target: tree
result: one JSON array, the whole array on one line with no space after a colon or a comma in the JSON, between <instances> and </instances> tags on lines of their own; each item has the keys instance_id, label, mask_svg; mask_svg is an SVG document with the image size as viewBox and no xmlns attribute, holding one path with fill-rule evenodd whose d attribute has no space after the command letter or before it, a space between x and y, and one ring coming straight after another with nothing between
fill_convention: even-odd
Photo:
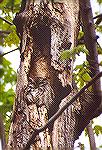
<instances>
[{"instance_id":1,"label":"tree","mask_svg":"<svg viewBox=\"0 0 102 150\"><path fill-rule=\"evenodd\" d=\"M33 1L22 1L22 6L20 12L15 16L14 22L17 28L17 32L21 41L20 48L21 56L20 69L19 69L17 85L16 96L14 107L10 133L9 138L8 149L23 149L28 146L32 145L32 149L73 149L75 138L76 140L82 131L92 118L100 114L100 108L99 110L100 100L100 93L98 90L99 88L96 83L92 86L93 91L87 90L81 95L80 99L78 99L64 111L62 115L53 123L51 122L50 126L45 130L40 133L34 138L34 137L29 141L30 137L36 133L35 129L41 127L56 113L59 108L62 108L65 103L71 99L71 98L77 91L75 84L72 77L72 71L73 57L66 60L59 60L61 50L71 49L77 45L77 38L79 30L79 22L78 18L79 14L79 4L81 9L84 8L86 14L91 12L86 10L90 10L89 6L85 9L83 3L78 4L80 3L76 0L67 1L66 0L62 2L51 3L47 3L47 1L41 2L35 1L33 4ZM97 53L93 59L94 61L96 57L96 66L98 66L97 61ZM97 73L91 72L91 77ZM91 66L94 64L89 61L89 65ZM91 16L88 24L93 17ZM88 1L85 2L90 6ZM94 43L95 43L96 38L95 36ZM87 44L87 38L85 38L86 42ZM95 98L97 98L97 103L95 99ZM88 61L90 60L88 56ZM90 23L93 25L93 22ZM83 15L82 18L83 21Z\"/></svg>"}]
</instances>

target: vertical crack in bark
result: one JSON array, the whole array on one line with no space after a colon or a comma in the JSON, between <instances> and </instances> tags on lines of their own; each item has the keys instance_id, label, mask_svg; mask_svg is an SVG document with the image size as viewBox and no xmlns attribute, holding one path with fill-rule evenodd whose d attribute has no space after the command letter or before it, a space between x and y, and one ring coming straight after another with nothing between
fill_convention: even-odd
<instances>
[{"instance_id":1,"label":"vertical crack in bark","mask_svg":"<svg viewBox=\"0 0 102 150\"><path fill-rule=\"evenodd\" d=\"M59 106L62 107L63 103L63 99L71 92L72 76L72 67L73 61L71 58L67 61L61 61L59 58L61 51L72 48L74 45L75 26L77 26L78 9L74 8L75 0L71 0L72 3L56 3L56 8L61 9L63 13L56 12L49 3L46 7L37 4L29 5L28 9L17 14L14 21L17 27L17 31L21 40L21 58L20 69L18 77L17 88L17 97L15 101L15 108L16 112L14 112L14 119L11 125L11 135L9 141L9 146L15 149L22 149L26 145L27 141L30 137L34 128L43 126L52 115L58 110ZM75 121L73 114L71 105L56 122L54 126L53 135L48 132L48 128L46 131L40 133L35 139L34 144L32 147L34 149L46 149L50 148L56 149L56 144L59 149L69 147L69 148L73 147L73 142L71 144L70 140L74 141L72 129L74 130L75 125ZM53 143L55 135L57 138L57 144ZM70 99L70 94L68 98L64 100L67 101ZM50 129L52 133L53 124ZM61 118L62 125L59 123ZM65 144L66 146L64 147L64 141L66 141ZM15 142L12 140L15 139ZM75 17L77 18L75 21ZM69 125L74 124L71 126Z\"/></svg>"}]
</instances>

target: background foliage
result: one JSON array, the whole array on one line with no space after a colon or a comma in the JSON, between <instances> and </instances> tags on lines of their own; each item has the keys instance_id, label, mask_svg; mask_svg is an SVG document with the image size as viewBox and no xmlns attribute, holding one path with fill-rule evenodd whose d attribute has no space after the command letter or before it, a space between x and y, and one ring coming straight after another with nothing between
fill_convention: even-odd
<instances>
[{"instance_id":1,"label":"background foliage","mask_svg":"<svg viewBox=\"0 0 102 150\"><path fill-rule=\"evenodd\" d=\"M3 50L5 54L5 47L10 46L8 47L12 47L12 45L19 46L19 39L16 33L16 28L13 24L13 20L16 13L17 12L19 11L20 7L21 0L2 0L4 1L0 3L0 113L2 114L3 118L4 126L5 124L6 137L8 137L8 133L10 125L11 119L11 114L14 101L15 95L14 86L15 88L16 80L16 73L12 67L11 66L11 62L7 60L3 57L2 58ZM4 21L5 20L7 21Z\"/></svg>"}]
</instances>

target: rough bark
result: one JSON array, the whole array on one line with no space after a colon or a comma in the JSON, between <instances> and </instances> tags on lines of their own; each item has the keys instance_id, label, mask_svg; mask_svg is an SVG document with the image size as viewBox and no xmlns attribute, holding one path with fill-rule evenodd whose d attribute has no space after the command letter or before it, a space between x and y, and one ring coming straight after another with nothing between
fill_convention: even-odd
<instances>
[{"instance_id":1,"label":"rough bark","mask_svg":"<svg viewBox=\"0 0 102 150\"><path fill-rule=\"evenodd\" d=\"M80 6L81 16L83 24L84 37L86 48L88 49L89 53L87 56L87 59L89 63L90 69L90 76L93 78L98 72L99 74L99 66L98 59L97 44L96 45L97 41L97 36L96 36L94 24L92 12L90 1L91 0L88 0L84 1L80 1ZM96 92L97 101L97 105L100 105L101 99L101 89L100 80L98 80L98 81L94 83L93 88L94 96Z\"/></svg>"},{"instance_id":2,"label":"rough bark","mask_svg":"<svg viewBox=\"0 0 102 150\"><path fill-rule=\"evenodd\" d=\"M84 0L80 1L79 0L80 8L80 12L82 20L83 25L84 37L86 48L88 49L89 53L89 55L87 57L88 63L89 61L90 71L90 76L93 77L99 72L98 59L98 54L96 46L97 41L97 37L95 31L93 19L91 6L90 4L90 0L82 1ZM99 115L102 113L101 105L102 101L102 93L100 83L100 79L94 83L92 87L92 91L88 90L85 91L80 98L81 106L81 111L80 115L78 119L78 124L76 128L76 131L78 131L80 135L80 131L84 129L90 121L90 120ZM83 122L83 124L80 123Z\"/></svg>"},{"instance_id":3,"label":"rough bark","mask_svg":"<svg viewBox=\"0 0 102 150\"><path fill-rule=\"evenodd\" d=\"M61 62L59 59L60 53L63 50L69 49L75 45L77 33L78 17L79 8L78 7L78 1L74 0L70 1L64 1L60 3L55 3L56 11L51 4L46 5L46 3L39 4L38 1L33 4L31 1L30 4L26 4L25 9L21 10L19 14L16 15L14 22L17 28L18 34L21 40L21 59L18 77L14 110L9 139L8 149L23 149L31 135L34 128L40 127L44 125L51 116L58 110L59 106L62 107L63 103L69 99L73 94L70 95L68 99L65 99L61 104L61 100L67 96L71 92L72 76L72 65L73 61L71 58L70 60ZM61 149L72 148L74 143L73 134L75 123L75 119L70 118L75 118L72 112L72 105L63 114L54 124L54 130L52 125L48 133L48 129L37 136L34 140L34 145L31 147L34 149ZM69 125L73 124L73 126Z\"/></svg>"},{"instance_id":4,"label":"rough bark","mask_svg":"<svg viewBox=\"0 0 102 150\"><path fill-rule=\"evenodd\" d=\"M87 57L88 62L89 62L91 74L89 75L93 78L98 72L99 74L99 65L98 58L97 43L96 45L97 41L97 35L96 35L94 23L93 18L92 12L91 5L89 0L86 0L86 5L84 6L81 14L82 14L82 19L84 19L83 22L85 37L86 48L88 49L89 53L89 55ZM96 98L96 104L97 102L96 106L97 108L94 113L93 116L97 116L101 114L102 112L102 95L101 84L100 79L96 81L94 85L93 83L93 87L94 97L95 95L94 101ZM83 10L86 9L87 16L86 14L86 17L83 13ZM87 32L87 28L89 28L89 32ZM81 3L85 3L84 1ZM89 10L88 8L89 6ZM81 4L80 5L81 7Z\"/></svg>"},{"instance_id":5,"label":"rough bark","mask_svg":"<svg viewBox=\"0 0 102 150\"><path fill-rule=\"evenodd\" d=\"M18 35L21 41L21 56L20 54L21 59L20 66L18 72L16 95L10 132L8 145L8 149L13 149L18 150L24 149L32 134L35 128L39 128L45 125L50 118L56 113L58 109L62 107L65 103L69 101L76 92L76 89L71 90L72 88L72 78L73 62L72 58L62 61L59 59L61 51L73 48L76 44L76 40L79 28L78 29L79 4L79 0L65 0L52 4L45 1L42 2L37 0L25 1L23 0L21 11L17 14L14 20L17 30ZM42 132L37 135L33 140L31 147L34 150L38 150L42 149L45 150L49 149L58 150L65 150L67 149L72 150L74 146L74 141L80 134L84 128L88 123L90 119L90 114L88 118L87 116L90 111L89 108L92 108L92 111L94 111L93 103L91 100L87 102L84 97L85 101L77 99L72 105L68 107L58 119L48 128ZM84 119L85 122L81 128L81 125Z\"/></svg>"},{"instance_id":6,"label":"rough bark","mask_svg":"<svg viewBox=\"0 0 102 150\"><path fill-rule=\"evenodd\" d=\"M31 137L28 141L24 150L28 149L33 142L33 138L34 140L36 136L41 132L50 127L51 124L59 117L60 117L60 116L64 111L65 110L73 103L77 100L75 99L77 99L82 95L84 91L90 87L95 81L101 77L102 77L102 72L101 72L95 76L91 81L86 84L88 85L86 85L78 92L72 97L70 101L69 101L60 109L53 115L43 127L36 129L34 129L34 130Z\"/></svg>"}]
</instances>

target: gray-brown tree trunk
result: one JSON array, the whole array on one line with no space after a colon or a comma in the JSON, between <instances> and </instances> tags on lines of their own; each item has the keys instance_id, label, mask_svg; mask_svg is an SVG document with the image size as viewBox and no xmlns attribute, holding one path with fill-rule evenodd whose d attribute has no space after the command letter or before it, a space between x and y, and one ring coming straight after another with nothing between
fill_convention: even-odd
<instances>
[{"instance_id":1,"label":"gray-brown tree trunk","mask_svg":"<svg viewBox=\"0 0 102 150\"><path fill-rule=\"evenodd\" d=\"M12 149L17 150L21 150L25 148L27 143L32 135L35 128L39 128L45 125L48 120L56 113L58 109L62 107L66 102L70 100L72 96L76 93L76 89L72 89L72 78L73 62L72 58L64 61L60 60L60 55L61 51L65 50L69 50L76 46L77 41L76 41L79 29L79 0L68 0L56 1L54 5L45 1L42 2L37 0L35 2L28 0L26 2L26 4L23 0L21 11L15 16L14 22L17 28L17 33L20 38L21 42L21 53L20 58L21 56L20 66L18 72L16 95L11 126L9 136L8 146L8 150ZM64 111L62 115L47 129L36 136L33 140L30 148L34 150L49 150L72 150L74 147L74 141L80 134L84 128L88 123L91 117L87 118L87 114L91 111L87 108L93 106L93 102L88 99L89 103L87 103L87 100L83 101L84 94L79 102L78 100ZM85 120L82 127L81 123ZM92 113L95 108L92 107Z\"/></svg>"},{"instance_id":2,"label":"gray-brown tree trunk","mask_svg":"<svg viewBox=\"0 0 102 150\"><path fill-rule=\"evenodd\" d=\"M34 128L38 128L44 125L52 115L56 112L58 108L63 106L64 103L70 99L70 97L63 99L65 97L71 92L72 78L72 74L73 60L63 61L63 62L59 60L60 52L64 50L69 49L74 47L76 42L77 30L78 23L79 7L78 0L73 0L69 1L62 1L61 3L57 2L54 5L55 8L53 8L50 2L48 5L44 4L39 4L38 1L34 3L26 4L25 10L21 11L16 17L14 21L17 27L17 31L21 40L21 59L17 83L16 96L13 113L13 117L10 132L9 138L8 149L22 149L24 148L32 133ZM58 118L54 124L54 128L51 124L51 128L39 134L34 141L33 149L44 149L42 150L51 149L59 150L62 149L73 149L74 139L75 117L73 114L73 109L71 105L62 115L62 116Z\"/></svg>"}]
</instances>

